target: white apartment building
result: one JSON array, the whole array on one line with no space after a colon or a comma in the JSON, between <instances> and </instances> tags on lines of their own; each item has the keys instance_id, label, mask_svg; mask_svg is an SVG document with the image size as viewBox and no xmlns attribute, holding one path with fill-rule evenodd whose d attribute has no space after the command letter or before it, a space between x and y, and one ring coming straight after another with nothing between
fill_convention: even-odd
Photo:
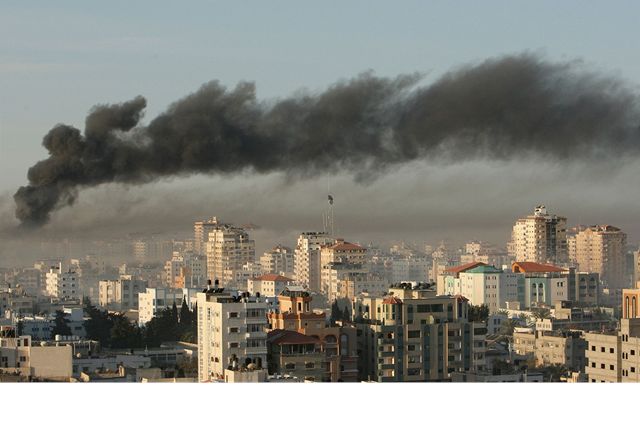
<instances>
[{"instance_id":1,"label":"white apartment building","mask_svg":"<svg viewBox=\"0 0 640 427\"><path fill-rule=\"evenodd\" d=\"M184 299L191 310L195 301L198 289L184 288L147 288L146 291L138 294L139 324L143 325L150 321L155 316L157 312L167 308L171 308L175 302L178 309L179 309Z\"/></svg>"},{"instance_id":2,"label":"white apartment building","mask_svg":"<svg viewBox=\"0 0 640 427\"><path fill-rule=\"evenodd\" d=\"M47 295L59 298L77 298L81 297L78 275L74 271L68 270L67 272L63 272L61 262L56 266L52 266L46 274L46 293Z\"/></svg>"},{"instance_id":3,"label":"white apartment building","mask_svg":"<svg viewBox=\"0 0 640 427\"><path fill-rule=\"evenodd\" d=\"M145 291L149 283L145 280L137 279L130 275L121 275L119 279L115 280L101 280L99 283L99 305L109 310L123 311L132 310L137 310L139 301L138 294Z\"/></svg>"},{"instance_id":4,"label":"white apartment building","mask_svg":"<svg viewBox=\"0 0 640 427\"><path fill-rule=\"evenodd\" d=\"M255 262L255 241L250 239L248 234L244 229L227 225L221 225L209 233L209 237L206 243L207 261L207 275L209 280L218 280L224 285L232 285L235 277L235 272L242 270L242 266L247 263L251 263Z\"/></svg>"},{"instance_id":5,"label":"white apartment building","mask_svg":"<svg viewBox=\"0 0 640 427\"><path fill-rule=\"evenodd\" d=\"M225 370L230 366L237 366L254 364L257 370L267 366L267 335L266 331L268 306L263 297L251 296L247 293L234 295L222 288L211 288L203 292L197 294L198 318L198 344L199 382L209 382L224 379Z\"/></svg>"},{"instance_id":6,"label":"white apartment building","mask_svg":"<svg viewBox=\"0 0 640 427\"><path fill-rule=\"evenodd\" d=\"M248 280L248 292L252 294L258 294L267 297L276 297L285 290L285 288L293 283L293 279L277 274L269 273Z\"/></svg>"},{"instance_id":7,"label":"white apartment building","mask_svg":"<svg viewBox=\"0 0 640 427\"><path fill-rule=\"evenodd\" d=\"M446 272L439 280L439 292L448 295L462 295L467 298L472 305L487 305L492 314L507 307L507 303L521 300L521 294L518 274L503 270L480 263L470 263Z\"/></svg>"},{"instance_id":8,"label":"white apartment building","mask_svg":"<svg viewBox=\"0 0 640 427\"><path fill-rule=\"evenodd\" d=\"M319 292L321 285L321 262L320 251L322 247L332 244L334 240L327 232L304 232L299 236L294 254L294 270L296 282L302 286L306 286L312 291Z\"/></svg>"},{"instance_id":9,"label":"white apartment building","mask_svg":"<svg viewBox=\"0 0 640 427\"><path fill-rule=\"evenodd\" d=\"M511 256L518 262L523 261L542 263L562 264L568 261L566 230L566 218L548 213L545 206L541 205L535 208L533 215L518 219L513 228L511 241L509 247Z\"/></svg>"}]
</instances>

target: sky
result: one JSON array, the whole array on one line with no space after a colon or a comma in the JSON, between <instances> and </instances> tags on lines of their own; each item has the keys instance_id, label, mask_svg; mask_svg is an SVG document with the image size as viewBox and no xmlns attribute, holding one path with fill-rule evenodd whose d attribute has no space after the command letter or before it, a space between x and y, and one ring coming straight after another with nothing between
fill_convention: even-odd
<instances>
[{"instance_id":1,"label":"sky","mask_svg":"<svg viewBox=\"0 0 640 427\"><path fill-rule=\"evenodd\" d=\"M57 122L82 127L86 114L95 104L121 102L142 94L148 99L146 117L153 117L173 102L213 79L231 87L241 80L255 81L259 99L282 98L302 89L321 90L335 82L369 70L382 77L420 71L427 81L455 67L498 56L529 51L553 61L582 60L593 70L623 79L635 87L640 83L640 59L637 54L639 2L519 1L449 2L417 1L389 2L211 1L166 2L160 1L4 1L0 7L0 221L12 222L11 194L26 181L26 170L47 154L41 143L43 135ZM626 160L615 166L596 163L566 168L523 161L504 163L485 162L456 165L410 164L363 186L342 175L331 178L339 224L344 235L367 239L417 238L465 240L479 237L503 244L516 217L529 213L535 205L545 202L552 212L568 216L570 223L612 223L625 228L634 244L640 237L640 227L634 222L640 207L632 190L640 181L633 172L638 162ZM318 228L326 199L327 177L291 183L283 176L212 177L176 178L138 187L111 185L80 192L78 205L58 211L48 228L65 233L112 232L114 228L188 230L194 218L216 214L258 224L279 233ZM112 221L117 215L127 221Z\"/></svg>"}]
</instances>

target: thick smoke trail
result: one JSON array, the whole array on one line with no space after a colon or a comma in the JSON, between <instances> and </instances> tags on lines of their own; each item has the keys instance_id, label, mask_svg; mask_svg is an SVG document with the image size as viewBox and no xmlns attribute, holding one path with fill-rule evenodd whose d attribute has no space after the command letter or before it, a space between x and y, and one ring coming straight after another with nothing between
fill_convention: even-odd
<instances>
[{"instance_id":1,"label":"thick smoke trail","mask_svg":"<svg viewBox=\"0 0 640 427\"><path fill-rule=\"evenodd\" d=\"M23 225L38 226L47 222L53 210L74 203L78 189L110 182L143 183L162 177L203 173L229 174L247 170L259 173L279 171L308 176L327 171L348 171L359 179L383 172L392 166L417 159L452 161L489 158L566 160L596 157L605 159L625 154L638 155L640 145L640 112L637 93L619 80L586 71L577 63L551 63L532 55L526 54L495 59L447 73L429 86L418 87L420 76L408 75L390 79L364 74L348 81L337 83L322 93L302 95L272 102L258 102L253 84L243 83L230 90L215 82L205 84L196 92L175 103L146 126L138 125L147 102L141 96L123 104L95 107L86 119L84 135L77 129L64 125L55 126L43 139L50 157L29 168L29 184L15 193L16 215Z\"/></svg>"}]
</instances>

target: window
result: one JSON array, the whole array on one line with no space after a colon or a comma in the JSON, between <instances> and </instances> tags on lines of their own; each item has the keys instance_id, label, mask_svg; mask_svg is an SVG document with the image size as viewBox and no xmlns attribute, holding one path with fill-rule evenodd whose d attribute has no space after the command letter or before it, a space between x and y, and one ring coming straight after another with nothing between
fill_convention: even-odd
<instances>
[{"instance_id":1,"label":"window","mask_svg":"<svg viewBox=\"0 0 640 427\"><path fill-rule=\"evenodd\" d=\"M308 369L313 369L315 368L315 364L312 362L309 362L305 363L305 368Z\"/></svg>"},{"instance_id":2,"label":"window","mask_svg":"<svg viewBox=\"0 0 640 427\"><path fill-rule=\"evenodd\" d=\"M610 365L610 370L614 370L614 365Z\"/></svg>"},{"instance_id":3,"label":"window","mask_svg":"<svg viewBox=\"0 0 640 427\"><path fill-rule=\"evenodd\" d=\"M630 350L630 353L632 356L635 355L635 350L631 349L633 350Z\"/></svg>"},{"instance_id":4,"label":"window","mask_svg":"<svg viewBox=\"0 0 640 427\"><path fill-rule=\"evenodd\" d=\"M610 348L610 353L614 353L614 349L612 348Z\"/></svg>"},{"instance_id":5,"label":"window","mask_svg":"<svg viewBox=\"0 0 640 427\"><path fill-rule=\"evenodd\" d=\"M408 331L408 337L409 339L414 338L420 338L420 330L416 330L414 331Z\"/></svg>"},{"instance_id":6,"label":"window","mask_svg":"<svg viewBox=\"0 0 640 427\"><path fill-rule=\"evenodd\" d=\"M239 332L239 328L237 327L232 327L230 328L229 329L229 333L237 333Z\"/></svg>"},{"instance_id":7,"label":"window","mask_svg":"<svg viewBox=\"0 0 640 427\"><path fill-rule=\"evenodd\" d=\"M632 373L635 373L636 371L635 367L631 367L630 369Z\"/></svg>"},{"instance_id":8,"label":"window","mask_svg":"<svg viewBox=\"0 0 640 427\"><path fill-rule=\"evenodd\" d=\"M596 347L594 346L592 346L591 349L591 351L596 351Z\"/></svg>"},{"instance_id":9,"label":"window","mask_svg":"<svg viewBox=\"0 0 640 427\"><path fill-rule=\"evenodd\" d=\"M605 347L601 347L601 352L605 352Z\"/></svg>"},{"instance_id":10,"label":"window","mask_svg":"<svg viewBox=\"0 0 640 427\"><path fill-rule=\"evenodd\" d=\"M605 365L603 362L601 365L601 369L605 369Z\"/></svg>"},{"instance_id":11,"label":"window","mask_svg":"<svg viewBox=\"0 0 640 427\"><path fill-rule=\"evenodd\" d=\"M236 312L230 312L229 314L229 318L238 318L238 313Z\"/></svg>"},{"instance_id":12,"label":"window","mask_svg":"<svg viewBox=\"0 0 640 427\"><path fill-rule=\"evenodd\" d=\"M594 362L592 362L591 365L592 368L595 368L596 367L596 363Z\"/></svg>"},{"instance_id":13,"label":"window","mask_svg":"<svg viewBox=\"0 0 640 427\"><path fill-rule=\"evenodd\" d=\"M286 363L285 365L285 369L289 369L290 370L295 369L295 363Z\"/></svg>"},{"instance_id":14,"label":"window","mask_svg":"<svg viewBox=\"0 0 640 427\"><path fill-rule=\"evenodd\" d=\"M229 344L229 347L232 348L237 348L239 347L239 343L235 342L233 342Z\"/></svg>"}]
</instances>

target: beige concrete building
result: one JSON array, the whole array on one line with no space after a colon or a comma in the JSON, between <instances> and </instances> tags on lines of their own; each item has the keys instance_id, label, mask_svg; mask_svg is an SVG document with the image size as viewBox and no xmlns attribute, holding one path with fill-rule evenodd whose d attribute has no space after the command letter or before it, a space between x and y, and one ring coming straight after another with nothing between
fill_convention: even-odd
<instances>
[{"instance_id":1,"label":"beige concrete building","mask_svg":"<svg viewBox=\"0 0 640 427\"><path fill-rule=\"evenodd\" d=\"M274 297L280 295L286 288L288 286L293 284L293 279L273 273L269 273L248 280L248 291L253 294L259 294L262 296Z\"/></svg>"},{"instance_id":2,"label":"beige concrete building","mask_svg":"<svg viewBox=\"0 0 640 427\"><path fill-rule=\"evenodd\" d=\"M210 231L213 231L223 224L215 216L203 221L198 221L194 223L194 250L196 254L205 255L206 253L206 243L208 240Z\"/></svg>"},{"instance_id":3,"label":"beige concrete building","mask_svg":"<svg viewBox=\"0 0 640 427\"><path fill-rule=\"evenodd\" d=\"M295 279L298 284L305 286L310 290L315 292L319 292L321 287L321 248L333 243L334 239L326 232L303 232L298 238L296 248L294 252L294 267Z\"/></svg>"},{"instance_id":4,"label":"beige concrete building","mask_svg":"<svg viewBox=\"0 0 640 427\"><path fill-rule=\"evenodd\" d=\"M269 251L264 253L260 258L260 264L264 273L271 273L283 275L285 276L294 274L294 254L292 249L281 245L277 245Z\"/></svg>"},{"instance_id":5,"label":"beige concrete building","mask_svg":"<svg viewBox=\"0 0 640 427\"><path fill-rule=\"evenodd\" d=\"M222 225L209 232L208 242L206 242L207 262L207 275L209 280L219 280L222 286L234 285L236 272L241 272L243 265L255 262L255 241L250 239L249 235L244 229L227 225Z\"/></svg>"},{"instance_id":6,"label":"beige concrete building","mask_svg":"<svg viewBox=\"0 0 640 427\"><path fill-rule=\"evenodd\" d=\"M536 367L555 365L563 365L574 371L580 371L584 370L585 360L586 343L582 331L537 331L527 328L516 328L513 335L513 347L516 354L527 357L533 362Z\"/></svg>"},{"instance_id":7,"label":"beige concrete building","mask_svg":"<svg viewBox=\"0 0 640 427\"><path fill-rule=\"evenodd\" d=\"M60 298L79 298L82 296L80 292L79 278L75 271L69 270L65 272L62 268L62 263L57 264L59 265L52 266L46 274L46 294L53 297Z\"/></svg>"},{"instance_id":8,"label":"beige concrete building","mask_svg":"<svg viewBox=\"0 0 640 427\"><path fill-rule=\"evenodd\" d=\"M69 381L72 375L72 347L65 345L32 345L31 337L26 335L15 337L15 330L11 327L3 327L0 331L0 369L4 372L18 372L21 376L36 379L43 379L57 381Z\"/></svg>"},{"instance_id":9,"label":"beige concrete building","mask_svg":"<svg viewBox=\"0 0 640 427\"><path fill-rule=\"evenodd\" d=\"M324 368L326 357L324 352L321 347L321 342L319 338L308 336L292 330L275 329L269 332L267 340L269 349L268 354L268 370L270 375L287 375L299 378L308 381L319 382L325 378L325 368Z\"/></svg>"},{"instance_id":10,"label":"beige concrete building","mask_svg":"<svg viewBox=\"0 0 640 427\"><path fill-rule=\"evenodd\" d=\"M524 261L540 263L565 264L568 260L566 230L566 218L548 213L545 206L541 205L535 208L533 215L518 219L513 228L511 241L509 246L510 254L515 261Z\"/></svg>"},{"instance_id":11,"label":"beige concrete building","mask_svg":"<svg viewBox=\"0 0 640 427\"><path fill-rule=\"evenodd\" d=\"M267 366L267 334L266 330L268 305L264 297L257 297L246 293L237 295L222 288L215 286L197 294L198 318L198 377L200 382L209 382L225 378L225 370L231 366L232 370L244 367L248 368L252 363L256 370L260 370Z\"/></svg>"},{"instance_id":12,"label":"beige concrete building","mask_svg":"<svg viewBox=\"0 0 640 427\"><path fill-rule=\"evenodd\" d=\"M140 279L134 278L130 275L121 275L119 279L115 280L101 280L99 283L99 305L109 310L119 311L138 310L138 294L145 291L148 285L148 282Z\"/></svg>"},{"instance_id":13,"label":"beige concrete building","mask_svg":"<svg viewBox=\"0 0 640 427\"><path fill-rule=\"evenodd\" d=\"M461 296L437 296L435 289L421 286L416 287L400 285L389 289L390 295L378 298L359 296L353 301L353 316L359 331L358 349L361 380L372 380L382 382L428 381L449 381L451 372L480 372L484 370L484 360L486 328L484 323L468 322L468 300Z\"/></svg>"},{"instance_id":14,"label":"beige concrete building","mask_svg":"<svg viewBox=\"0 0 640 427\"><path fill-rule=\"evenodd\" d=\"M306 290L299 286L291 286L279 295L280 309L275 312L269 312L268 317L271 330L284 330L293 331L318 340L317 344L324 356L324 372L321 379L314 375L315 381L325 381L336 382L340 381L349 382L358 381L357 339L355 327L348 325L328 326L325 311L314 311L311 306L313 298Z\"/></svg>"},{"instance_id":15,"label":"beige concrete building","mask_svg":"<svg viewBox=\"0 0 640 427\"><path fill-rule=\"evenodd\" d=\"M588 227L576 234L575 239L576 263L580 271L593 272L598 273L602 284L609 288L618 289L628 286L627 280L625 276L626 250L626 234L618 228L607 225L597 225Z\"/></svg>"}]
</instances>

